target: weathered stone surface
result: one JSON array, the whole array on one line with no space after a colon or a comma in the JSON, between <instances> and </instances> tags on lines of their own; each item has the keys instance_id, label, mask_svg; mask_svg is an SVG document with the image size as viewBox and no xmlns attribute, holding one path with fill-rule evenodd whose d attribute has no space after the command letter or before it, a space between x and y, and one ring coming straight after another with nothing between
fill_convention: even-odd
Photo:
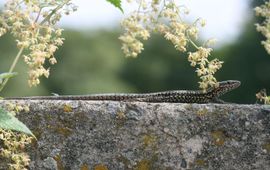
<instances>
[{"instance_id":1,"label":"weathered stone surface","mask_svg":"<svg viewBox=\"0 0 270 170\"><path fill-rule=\"evenodd\" d=\"M23 105L30 105L30 113L22 113L18 114L19 119L26 123L38 138L38 143L29 150L32 160L30 169L37 170L51 170L58 169L77 170L81 169L110 170L146 169L161 170L194 169L220 169L231 170L235 169L252 170L263 170L270 169L270 106L253 105L187 104L129 102L75 101L11 101ZM9 101L0 101L0 106L5 106Z\"/></svg>"}]
</instances>

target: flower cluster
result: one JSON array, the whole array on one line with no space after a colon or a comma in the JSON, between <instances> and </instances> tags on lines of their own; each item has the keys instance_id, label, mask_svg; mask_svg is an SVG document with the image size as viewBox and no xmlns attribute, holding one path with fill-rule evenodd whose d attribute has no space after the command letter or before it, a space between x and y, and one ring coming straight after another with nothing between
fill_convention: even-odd
<instances>
[{"instance_id":1,"label":"flower cluster","mask_svg":"<svg viewBox=\"0 0 270 170\"><path fill-rule=\"evenodd\" d=\"M8 159L9 159L9 169L20 170L24 170L28 169L26 168L29 164L30 163L30 159L27 153L25 153L25 149L26 145L30 144L32 140L32 138L24 134L21 134L15 133L9 130L4 130L0 128L0 140L3 141L4 148L0 148L0 156L5 158Z\"/></svg>"},{"instance_id":2,"label":"flower cluster","mask_svg":"<svg viewBox=\"0 0 270 170\"><path fill-rule=\"evenodd\" d=\"M256 26L257 31L261 32L266 38L266 40L261 42L263 43L262 44L268 53L269 55L270 53L270 28L269 30L270 24L270 1L266 1L265 4L264 4L260 6L255 8L256 15L260 16L265 18L264 22L261 24L255 24Z\"/></svg>"},{"instance_id":3,"label":"flower cluster","mask_svg":"<svg viewBox=\"0 0 270 170\"><path fill-rule=\"evenodd\" d=\"M256 26L257 31L261 32L266 38L266 40L264 41L262 41L262 46L263 44L265 48L269 55L270 53L270 28L269 30L270 24L270 1L266 1L265 4L264 4L260 6L255 8L256 15L259 16L264 17L265 19L265 21L261 24L255 24Z\"/></svg>"},{"instance_id":4,"label":"flower cluster","mask_svg":"<svg viewBox=\"0 0 270 170\"><path fill-rule=\"evenodd\" d=\"M6 158L9 162L9 169L20 170L26 170L28 165L29 165L30 161L29 155L25 152L25 147L31 143L33 138L21 133L17 132L13 132L10 130L5 130L0 128L0 140L3 141L3 148L0 148L0 157L2 157ZM6 106L9 113L10 113L14 116L16 116L16 113L24 111L25 112L29 112L29 107L28 105L24 105L9 103L8 102Z\"/></svg>"},{"instance_id":5,"label":"flower cluster","mask_svg":"<svg viewBox=\"0 0 270 170\"><path fill-rule=\"evenodd\" d=\"M72 11L76 11L76 6L69 2L72 0L64 0L60 1L48 0L44 1L36 0L8 0L2 13L0 17L0 37L7 32L10 32L15 38L17 43L17 47L20 49L18 55L19 56L25 51L27 52L23 56L25 61L29 68L29 82L28 80L30 86L35 86L39 84L39 78L42 76L49 77L49 69L44 67L45 62L47 61L51 64L55 64L56 60L53 54L63 43L63 38L61 37L62 29L56 28L56 24L61 18L63 13L68 14Z\"/></svg>"},{"instance_id":6,"label":"flower cluster","mask_svg":"<svg viewBox=\"0 0 270 170\"><path fill-rule=\"evenodd\" d=\"M29 105L23 104L23 105L16 103L17 104L11 103L7 103L6 105L6 109L8 110L11 115L16 116L17 113L24 112L28 113L30 110Z\"/></svg>"},{"instance_id":7,"label":"flower cluster","mask_svg":"<svg viewBox=\"0 0 270 170\"><path fill-rule=\"evenodd\" d=\"M208 59L212 50L209 46L214 40L209 40L202 46L197 46L193 40L197 40L199 31L199 25L203 27L207 23L202 19L198 19L192 23L185 22L182 18L183 15L188 15L189 11L186 7L177 5L174 0L135 0L127 0L129 3L138 3L138 10L131 13L129 17L126 18L122 21L122 25L126 32L119 38L122 42L122 50L126 56L137 57L137 55L141 53L143 49L143 45L142 40L147 40L150 36L150 32L156 32L162 35L166 39L170 41L178 51L183 52L187 52L187 45L190 44L194 46L197 51L193 52L189 52L188 60L190 61L192 66L197 67L197 74L201 79L200 86L203 90L209 87L209 86L213 87L219 85L213 75L215 72L221 68L222 62L217 59L210 61Z\"/></svg>"},{"instance_id":8,"label":"flower cluster","mask_svg":"<svg viewBox=\"0 0 270 170\"><path fill-rule=\"evenodd\" d=\"M257 93L256 94L257 101L258 99L259 101L265 103L263 104L268 104L269 106L270 102L270 96L267 96L267 94L266 89L263 89L261 90Z\"/></svg>"},{"instance_id":9,"label":"flower cluster","mask_svg":"<svg viewBox=\"0 0 270 170\"><path fill-rule=\"evenodd\" d=\"M197 65L199 66L196 71L201 80L201 82L199 82L200 86L199 87L205 90L209 87L208 86L214 87L218 86L217 81L214 76L214 73L222 67L222 64L223 62L216 59L209 61L207 59L210 54L210 53L212 50L211 48L207 48L199 47L198 51L194 52L190 52L188 58L191 64L191 66L195 67Z\"/></svg>"},{"instance_id":10,"label":"flower cluster","mask_svg":"<svg viewBox=\"0 0 270 170\"><path fill-rule=\"evenodd\" d=\"M119 37L119 38L123 43L122 49L126 56L136 57L138 54L142 52L143 48L143 44L140 40L140 38L144 40L147 40L150 36L150 35L149 31L139 24L140 20L140 16L134 14L124 20L123 20L122 24L125 28L126 32L125 34Z\"/></svg>"}]
</instances>

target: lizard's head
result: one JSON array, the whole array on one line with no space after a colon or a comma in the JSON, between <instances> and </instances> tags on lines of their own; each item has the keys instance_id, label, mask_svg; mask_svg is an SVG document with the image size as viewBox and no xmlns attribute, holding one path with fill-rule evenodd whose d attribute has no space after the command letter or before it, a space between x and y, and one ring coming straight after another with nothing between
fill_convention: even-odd
<instances>
[{"instance_id":1,"label":"lizard's head","mask_svg":"<svg viewBox=\"0 0 270 170\"><path fill-rule=\"evenodd\" d=\"M214 89L215 92L217 96L220 96L234 89L238 88L241 84L241 82L236 80L226 80L228 81L223 81L219 82L219 84L218 88Z\"/></svg>"}]
</instances>

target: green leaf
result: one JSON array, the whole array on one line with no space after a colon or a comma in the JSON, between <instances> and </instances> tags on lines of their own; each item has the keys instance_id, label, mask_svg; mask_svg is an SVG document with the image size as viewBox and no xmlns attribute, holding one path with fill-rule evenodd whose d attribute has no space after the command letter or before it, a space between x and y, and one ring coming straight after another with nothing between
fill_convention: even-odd
<instances>
[{"instance_id":1,"label":"green leaf","mask_svg":"<svg viewBox=\"0 0 270 170\"><path fill-rule=\"evenodd\" d=\"M121 6L121 0L106 0L109 2L119 9L123 12L123 10Z\"/></svg>"},{"instance_id":2,"label":"green leaf","mask_svg":"<svg viewBox=\"0 0 270 170\"><path fill-rule=\"evenodd\" d=\"M34 137L33 133L28 129L26 125L25 125L10 113L5 110L4 109L0 107L0 128L9 130L13 130L25 133L33 136Z\"/></svg>"},{"instance_id":3,"label":"green leaf","mask_svg":"<svg viewBox=\"0 0 270 170\"><path fill-rule=\"evenodd\" d=\"M18 74L16 72L8 73L9 72L0 74L0 84L2 84L3 80L9 78L16 76Z\"/></svg>"}]
</instances>

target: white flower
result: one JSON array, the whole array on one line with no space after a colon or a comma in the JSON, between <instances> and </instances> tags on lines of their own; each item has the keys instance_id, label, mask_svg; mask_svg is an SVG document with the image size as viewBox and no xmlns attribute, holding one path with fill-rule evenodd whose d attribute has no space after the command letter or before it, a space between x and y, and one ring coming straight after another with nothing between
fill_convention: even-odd
<instances>
[{"instance_id":1,"label":"white flower","mask_svg":"<svg viewBox=\"0 0 270 170\"><path fill-rule=\"evenodd\" d=\"M210 86L213 87L217 84L216 80L213 75L217 70L221 68L222 63L218 60L210 61L208 59L212 50L211 48L206 48L213 43L213 40L209 40L203 46L199 46L194 43L191 38L197 39L199 34L198 21L202 27L206 25L206 21L202 19L198 19L191 23L186 22L182 19L182 15L190 13L186 7L183 11L179 9L179 5L174 0L170 1L153 0L149 1L145 0L135 0L138 5L138 10L133 12L126 18L120 23L126 32L118 38L122 41L122 49L126 57L136 57L144 50L142 40L148 40L152 32L155 32L160 34L174 45L175 49L183 52L187 52L187 45L190 43L197 50L194 52L188 52L188 60L191 64L191 66L196 67L196 71L201 80L200 84L200 88L203 88L204 90ZM270 30L268 34L270 38Z\"/></svg>"}]
</instances>

